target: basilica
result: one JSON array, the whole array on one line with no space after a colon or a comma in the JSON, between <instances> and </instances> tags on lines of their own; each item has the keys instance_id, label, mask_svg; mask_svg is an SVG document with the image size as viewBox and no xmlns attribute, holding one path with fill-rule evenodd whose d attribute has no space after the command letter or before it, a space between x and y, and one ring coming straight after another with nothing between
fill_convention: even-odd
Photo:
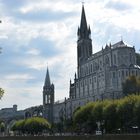
<instances>
[{"instance_id":1,"label":"basilica","mask_svg":"<svg viewBox=\"0 0 140 140\"><path fill-rule=\"evenodd\" d=\"M114 44L108 44L104 47L98 52L93 54L92 51L92 47L91 30L89 25L88 27L85 13L84 6L82 6L82 10L80 26L78 28L77 34L78 38L77 43L77 72L74 77L74 82L70 82L69 93L69 97L62 102L55 102L54 97L55 92L54 91L54 84L51 83L50 79L49 70L47 70L45 81L43 89L43 116L51 122L60 122L62 118L65 119L71 118L72 115L75 109L88 103L88 102L107 99L116 99L124 97L122 90L122 84L128 76L133 75L137 76L140 75L140 66L137 65L136 60L136 56L135 47L125 44L123 40L120 41Z\"/></svg>"}]
</instances>

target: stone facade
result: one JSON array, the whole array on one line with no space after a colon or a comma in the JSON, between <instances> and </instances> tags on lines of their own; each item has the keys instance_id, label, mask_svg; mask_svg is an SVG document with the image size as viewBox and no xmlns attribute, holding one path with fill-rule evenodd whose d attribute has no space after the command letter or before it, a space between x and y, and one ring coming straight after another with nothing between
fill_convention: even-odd
<instances>
[{"instance_id":1,"label":"stone facade","mask_svg":"<svg viewBox=\"0 0 140 140\"><path fill-rule=\"evenodd\" d=\"M102 100L107 99L117 99L123 97L122 88L122 84L128 76L132 75L136 75L136 76L140 75L140 66L137 65L136 61L136 57L135 48L126 44L123 40L120 41L114 44L109 43L111 44L105 46L102 50L96 53L92 54L92 47L91 32L90 27L87 26L87 23L85 14L84 5L82 8L81 23L77 33L78 37L77 44L77 74L76 72L73 84L70 79L70 87L69 98L60 103L58 102L54 103L54 89L53 87L52 89L50 84L50 89L52 93L53 101L50 107L49 104L45 107L44 102L44 96L45 92L43 92L43 102L44 108L45 108L52 110L53 114L49 116L53 117L54 122L58 122L60 121L62 117L66 119L71 117L74 110L78 107L84 105L89 102L92 101ZM46 89L48 88L44 88L44 90ZM46 93L50 93L49 91Z\"/></svg>"}]
</instances>

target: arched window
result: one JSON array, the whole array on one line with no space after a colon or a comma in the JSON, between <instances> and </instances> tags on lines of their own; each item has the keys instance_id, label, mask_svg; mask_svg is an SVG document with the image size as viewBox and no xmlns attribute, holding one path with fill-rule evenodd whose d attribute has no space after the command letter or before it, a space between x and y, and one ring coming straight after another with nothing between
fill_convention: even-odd
<instances>
[{"instance_id":1,"label":"arched window","mask_svg":"<svg viewBox=\"0 0 140 140\"><path fill-rule=\"evenodd\" d=\"M47 104L47 95L45 95L45 104Z\"/></svg>"},{"instance_id":2,"label":"arched window","mask_svg":"<svg viewBox=\"0 0 140 140\"><path fill-rule=\"evenodd\" d=\"M114 54L114 63L116 66L117 61L116 63L116 54Z\"/></svg>"},{"instance_id":3,"label":"arched window","mask_svg":"<svg viewBox=\"0 0 140 140\"><path fill-rule=\"evenodd\" d=\"M91 74L92 72L92 65L91 63L90 70L91 68Z\"/></svg>"},{"instance_id":4,"label":"arched window","mask_svg":"<svg viewBox=\"0 0 140 140\"><path fill-rule=\"evenodd\" d=\"M108 56L106 56L105 59L105 64L108 65L110 64L110 61Z\"/></svg>"},{"instance_id":5,"label":"arched window","mask_svg":"<svg viewBox=\"0 0 140 140\"><path fill-rule=\"evenodd\" d=\"M128 71L126 71L126 76L128 76Z\"/></svg>"},{"instance_id":6,"label":"arched window","mask_svg":"<svg viewBox=\"0 0 140 140\"><path fill-rule=\"evenodd\" d=\"M124 71L122 69L122 77L124 77Z\"/></svg>"},{"instance_id":7,"label":"arched window","mask_svg":"<svg viewBox=\"0 0 140 140\"><path fill-rule=\"evenodd\" d=\"M88 76L88 66L86 66L86 73Z\"/></svg>"},{"instance_id":8,"label":"arched window","mask_svg":"<svg viewBox=\"0 0 140 140\"><path fill-rule=\"evenodd\" d=\"M51 103L51 95L48 95L47 98L47 103Z\"/></svg>"},{"instance_id":9,"label":"arched window","mask_svg":"<svg viewBox=\"0 0 140 140\"><path fill-rule=\"evenodd\" d=\"M132 63L132 54L131 53L129 54L130 58L130 63Z\"/></svg>"}]
</instances>

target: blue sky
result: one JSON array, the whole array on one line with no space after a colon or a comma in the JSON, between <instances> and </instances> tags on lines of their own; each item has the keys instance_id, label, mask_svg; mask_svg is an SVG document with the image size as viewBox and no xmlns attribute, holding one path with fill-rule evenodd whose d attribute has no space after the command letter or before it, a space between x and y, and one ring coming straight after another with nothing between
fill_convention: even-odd
<instances>
[{"instance_id":1,"label":"blue sky","mask_svg":"<svg viewBox=\"0 0 140 140\"><path fill-rule=\"evenodd\" d=\"M45 77L47 65L48 63L51 79L51 80L55 85L55 99L60 100L69 95L69 80L74 78L74 74L76 70L76 53L77 29L80 23L81 11L81 1L79 0L40 0L0 0L0 19L3 21L0 25L0 47L2 47L2 52L0 55L0 86L5 90L5 94L0 103L0 108L10 107L14 104L18 105L19 109L23 109L32 106L42 104L42 89ZM85 10L88 24L90 24L92 33L93 53L99 51L107 43L114 43L120 40L122 35L124 42L133 46L133 44L138 52L139 50L140 38L140 4L139 0L135 0L131 1L127 0L85 0Z\"/></svg>"}]
</instances>

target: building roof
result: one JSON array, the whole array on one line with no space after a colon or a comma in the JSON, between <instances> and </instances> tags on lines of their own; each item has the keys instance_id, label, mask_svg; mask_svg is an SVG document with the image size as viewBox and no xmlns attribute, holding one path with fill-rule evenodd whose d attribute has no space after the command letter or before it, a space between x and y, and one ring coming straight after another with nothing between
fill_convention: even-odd
<instances>
[{"instance_id":1,"label":"building roof","mask_svg":"<svg viewBox=\"0 0 140 140\"><path fill-rule=\"evenodd\" d=\"M111 48L126 47L131 47L131 46L123 42L125 41L122 40L118 42L112 45L111 44Z\"/></svg>"}]
</instances>

